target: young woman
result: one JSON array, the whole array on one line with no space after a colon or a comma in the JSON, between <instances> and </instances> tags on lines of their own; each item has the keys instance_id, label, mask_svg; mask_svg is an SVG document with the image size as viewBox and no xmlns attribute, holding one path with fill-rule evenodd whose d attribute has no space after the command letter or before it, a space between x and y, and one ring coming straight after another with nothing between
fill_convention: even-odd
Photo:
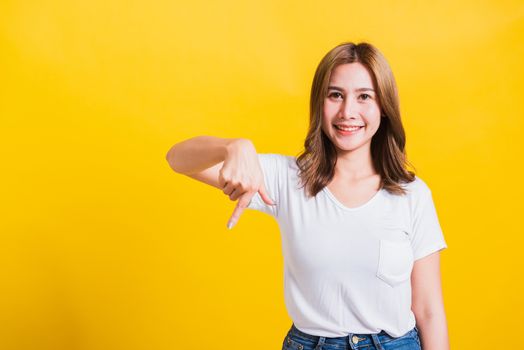
<instances>
[{"instance_id":1,"label":"young woman","mask_svg":"<svg viewBox=\"0 0 524 350\"><path fill-rule=\"evenodd\" d=\"M174 145L167 154L167 159L173 170L218 188L238 203L228 225L233 226L245 208L262 211L274 217L280 226L284 259L284 286L286 307L293 322L282 344L283 349L304 350L364 349L369 350L410 349L441 350L449 349L447 326L441 289L439 251L447 247L438 219L430 189L424 181L407 168L404 130L401 121L396 83L387 61L375 47L368 43L355 44L348 41L337 46L327 53L317 68L312 85L310 105L310 124L303 151L298 158L274 153L257 153L252 142L246 139L226 139L209 136L199 136Z\"/></svg>"}]
</instances>

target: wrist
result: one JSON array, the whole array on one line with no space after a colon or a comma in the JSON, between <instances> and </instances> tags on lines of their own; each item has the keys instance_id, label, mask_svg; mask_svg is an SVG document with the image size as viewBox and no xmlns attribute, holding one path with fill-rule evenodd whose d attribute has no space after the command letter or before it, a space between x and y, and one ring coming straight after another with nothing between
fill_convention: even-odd
<instances>
[{"instance_id":1,"label":"wrist","mask_svg":"<svg viewBox=\"0 0 524 350\"><path fill-rule=\"evenodd\" d=\"M240 149L247 147L253 146L252 142L248 139L242 138L230 138L232 139L227 139L227 141L225 147L225 152L224 156L226 157L231 154L231 153L236 152Z\"/></svg>"}]
</instances>

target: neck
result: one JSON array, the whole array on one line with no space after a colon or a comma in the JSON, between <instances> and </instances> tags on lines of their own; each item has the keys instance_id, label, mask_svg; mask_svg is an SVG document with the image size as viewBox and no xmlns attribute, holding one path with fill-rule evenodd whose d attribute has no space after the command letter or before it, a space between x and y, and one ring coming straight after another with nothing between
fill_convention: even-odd
<instances>
[{"instance_id":1,"label":"neck","mask_svg":"<svg viewBox=\"0 0 524 350\"><path fill-rule=\"evenodd\" d=\"M337 151L337 162L335 168L335 176L347 181L355 181L369 177L378 174L374 168L371 155L370 146L367 147L360 147L356 150L344 152L342 151Z\"/></svg>"}]
</instances>

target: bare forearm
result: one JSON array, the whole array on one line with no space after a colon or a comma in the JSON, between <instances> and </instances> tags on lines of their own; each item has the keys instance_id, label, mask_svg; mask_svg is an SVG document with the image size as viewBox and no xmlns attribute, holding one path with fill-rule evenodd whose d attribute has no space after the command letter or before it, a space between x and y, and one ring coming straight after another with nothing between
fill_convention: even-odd
<instances>
[{"instance_id":1,"label":"bare forearm","mask_svg":"<svg viewBox=\"0 0 524 350\"><path fill-rule=\"evenodd\" d=\"M422 350L449 350L450 347L445 313L439 313L431 316L420 318L417 317L417 327L420 332L420 337Z\"/></svg>"},{"instance_id":2,"label":"bare forearm","mask_svg":"<svg viewBox=\"0 0 524 350\"><path fill-rule=\"evenodd\" d=\"M227 154L228 148L233 142L244 139L236 138L223 138L212 136L197 136L178 143L171 147L166 155L166 159L172 169L178 173L185 174L191 174L199 172L208 168L224 160Z\"/></svg>"}]
</instances>

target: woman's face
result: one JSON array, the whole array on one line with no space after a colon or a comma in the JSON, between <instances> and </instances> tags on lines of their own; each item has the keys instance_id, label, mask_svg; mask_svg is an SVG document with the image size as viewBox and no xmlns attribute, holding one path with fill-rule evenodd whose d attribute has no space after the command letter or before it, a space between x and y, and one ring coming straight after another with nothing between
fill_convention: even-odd
<instances>
[{"instance_id":1,"label":"woman's face","mask_svg":"<svg viewBox=\"0 0 524 350\"><path fill-rule=\"evenodd\" d=\"M372 137L378 129L381 121L381 113L374 89L372 78L365 66L359 62L338 65L332 72L327 95L324 101L322 124L322 129L336 147L338 153L350 152L363 147L370 148ZM346 126L345 130L340 130L334 125Z\"/></svg>"}]
</instances>

